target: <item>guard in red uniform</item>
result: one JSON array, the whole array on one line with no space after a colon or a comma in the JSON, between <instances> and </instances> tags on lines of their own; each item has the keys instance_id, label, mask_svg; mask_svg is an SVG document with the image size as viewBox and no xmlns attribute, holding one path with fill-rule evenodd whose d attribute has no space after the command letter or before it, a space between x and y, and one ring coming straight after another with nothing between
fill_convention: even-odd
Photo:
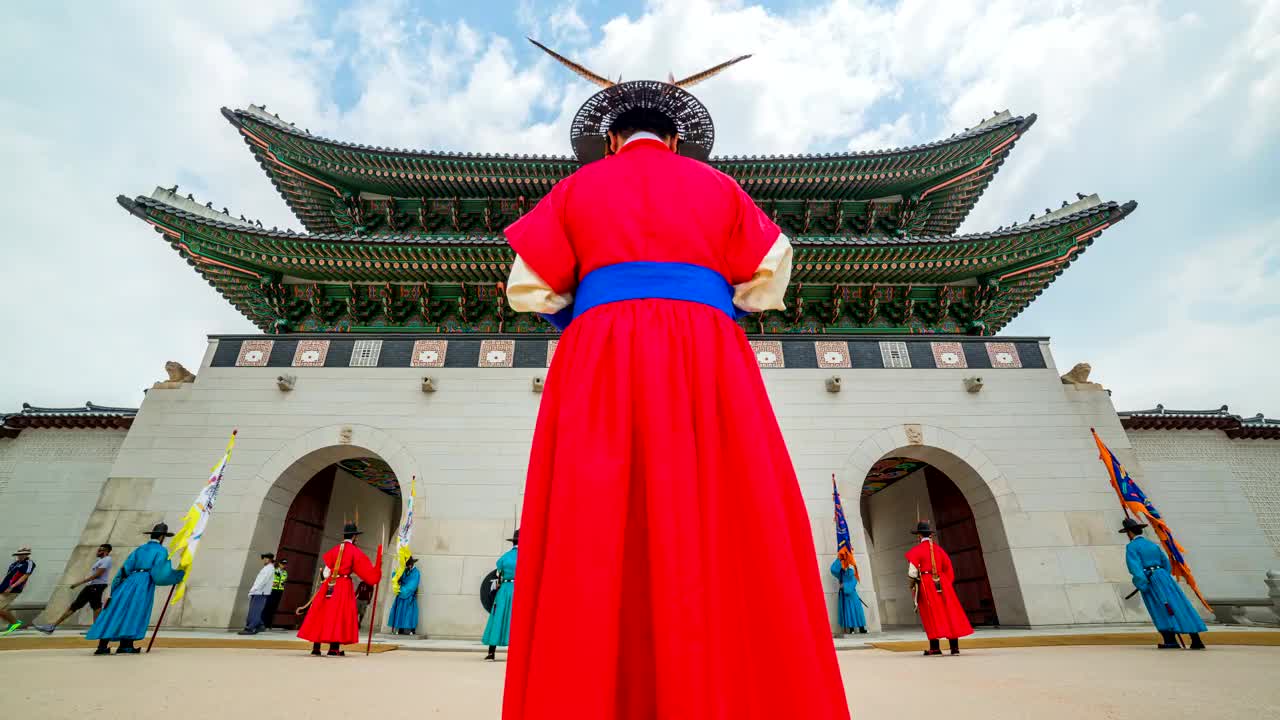
<instances>
[{"instance_id":1,"label":"guard in red uniform","mask_svg":"<svg viewBox=\"0 0 1280 720\"><path fill-rule=\"evenodd\" d=\"M321 584L310 602L297 612L307 611L297 637L313 642L311 656L321 655L321 645L328 643L328 656L344 656L340 645L359 642L359 625L355 593L351 575L355 575L366 582L376 584L381 576L381 566L375 566L353 541L361 532L354 523L346 523L343 530L344 541L323 555L324 567Z\"/></svg>"},{"instance_id":2,"label":"guard in red uniform","mask_svg":"<svg viewBox=\"0 0 1280 720\"><path fill-rule=\"evenodd\" d=\"M920 536L920 542L905 554L908 564L908 572L918 613L929 641L929 649L923 653L927 656L941 655L940 638L948 638L951 655L960 654L958 639L972 634L973 630L953 587L954 573L949 555L932 540L933 531L928 521L921 521L911 533Z\"/></svg>"},{"instance_id":3,"label":"guard in red uniform","mask_svg":"<svg viewBox=\"0 0 1280 720\"><path fill-rule=\"evenodd\" d=\"M609 83L585 105L574 124L573 145L584 165L505 232L517 256L506 292L514 310L542 313L563 330L545 385L525 486L519 578L515 585L503 714L504 720L702 718L849 719L816 559L810 520L752 348L735 318L747 312L781 308L792 265L790 242L733 179L705 164L713 134L707 109L675 82ZM590 639L590 657L583 659L582 638Z\"/></svg>"}]
</instances>

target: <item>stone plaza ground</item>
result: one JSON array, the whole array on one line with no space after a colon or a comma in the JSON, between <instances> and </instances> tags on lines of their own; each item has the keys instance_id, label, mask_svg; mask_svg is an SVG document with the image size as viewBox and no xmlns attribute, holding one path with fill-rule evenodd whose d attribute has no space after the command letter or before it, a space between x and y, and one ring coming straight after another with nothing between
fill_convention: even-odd
<instances>
[{"instance_id":1,"label":"stone plaza ground","mask_svg":"<svg viewBox=\"0 0 1280 720\"><path fill-rule=\"evenodd\" d=\"M188 720L221 718L386 717L496 719L500 713L504 663L485 663L477 653L395 651L341 659L313 658L296 650L159 648L149 656L95 657L84 649L0 651L0 693L9 717L88 720L181 718ZM888 718L919 714L945 716L952 720L1022 718L1088 720L1107 718L1280 718L1280 648L1220 645L1200 653L1160 651L1148 646L992 648L972 650L958 657L924 658L915 653L868 649L838 653L853 718ZM583 646L582 662L591 663L588 645Z\"/></svg>"}]
</instances>

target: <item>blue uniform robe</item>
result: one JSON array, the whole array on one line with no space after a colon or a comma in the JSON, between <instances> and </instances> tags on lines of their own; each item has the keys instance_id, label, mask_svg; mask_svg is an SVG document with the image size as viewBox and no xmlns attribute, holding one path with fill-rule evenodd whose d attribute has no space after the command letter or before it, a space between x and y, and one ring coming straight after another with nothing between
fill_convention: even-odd
<instances>
[{"instance_id":1,"label":"blue uniform robe","mask_svg":"<svg viewBox=\"0 0 1280 720\"><path fill-rule=\"evenodd\" d=\"M830 567L830 573L842 583L838 592L839 623L842 628L861 628L866 626L865 614L859 597L856 591L858 580L852 567L847 569L842 567L841 561L837 558Z\"/></svg>"},{"instance_id":2,"label":"blue uniform robe","mask_svg":"<svg viewBox=\"0 0 1280 720\"><path fill-rule=\"evenodd\" d=\"M85 637L92 640L138 640L145 637L151 616L155 587L159 585L174 585L182 579L185 572L173 569L169 562L167 550L158 542L150 541L131 552L113 580L109 605L98 616Z\"/></svg>"},{"instance_id":3,"label":"blue uniform robe","mask_svg":"<svg viewBox=\"0 0 1280 720\"><path fill-rule=\"evenodd\" d=\"M1187 633L1200 633L1206 631L1206 626L1170 573L1168 559L1158 544L1139 535L1129 542L1126 551L1126 562L1135 586L1139 591L1156 628L1162 632Z\"/></svg>"},{"instance_id":4,"label":"blue uniform robe","mask_svg":"<svg viewBox=\"0 0 1280 720\"><path fill-rule=\"evenodd\" d=\"M496 566L501 580L501 584L496 594L493 606L482 637L482 643L492 646L509 646L512 611L512 601L514 592L513 583L516 569L517 549L513 547L498 559Z\"/></svg>"},{"instance_id":5,"label":"blue uniform robe","mask_svg":"<svg viewBox=\"0 0 1280 720\"><path fill-rule=\"evenodd\" d=\"M388 623L391 628L398 630L402 629L413 630L417 627L419 616L418 602L416 596L420 581L419 569L415 566L404 572L400 580L399 592L393 603Z\"/></svg>"}]
</instances>

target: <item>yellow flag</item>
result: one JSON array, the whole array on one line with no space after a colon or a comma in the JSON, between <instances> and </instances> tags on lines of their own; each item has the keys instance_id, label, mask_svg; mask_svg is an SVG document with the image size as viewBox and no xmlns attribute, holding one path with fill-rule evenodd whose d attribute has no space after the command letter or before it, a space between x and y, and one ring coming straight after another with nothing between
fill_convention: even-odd
<instances>
[{"instance_id":1,"label":"yellow flag","mask_svg":"<svg viewBox=\"0 0 1280 720\"><path fill-rule=\"evenodd\" d=\"M183 597L196 551L214 507L225 467L229 461L238 431L233 430L222 459L212 468L210 478L185 515L181 529L176 533L169 552L170 562L185 573L182 579L175 588L171 604L175 604Z\"/></svg>"}]
</instances>

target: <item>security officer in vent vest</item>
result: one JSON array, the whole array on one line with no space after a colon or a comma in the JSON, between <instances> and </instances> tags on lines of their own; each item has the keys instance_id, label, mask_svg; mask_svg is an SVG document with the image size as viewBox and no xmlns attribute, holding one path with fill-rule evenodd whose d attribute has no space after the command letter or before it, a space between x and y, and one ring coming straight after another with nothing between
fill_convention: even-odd
<instances>
[{"instance_id":1,"label":"security officer in vent vest","mask_svg":"<svg viewBox=\"0 0 1280 720\"><path fill-rule=\"evenodd\" d=\"M1207 628L1170 573L1168 558L1158 545L1143 536L1143 530L1148 526L1126 517L1119 532L1127 535L1130 539L1126 549L1126 565L1156 628L1162 636L1162 641L1157 647L1161 649L1176 649L1180 647L1176 635L1189 634L1191 639L1190 650L1200 650L1205 648L1200 635Z\"/></svg>"}]
</instances>

